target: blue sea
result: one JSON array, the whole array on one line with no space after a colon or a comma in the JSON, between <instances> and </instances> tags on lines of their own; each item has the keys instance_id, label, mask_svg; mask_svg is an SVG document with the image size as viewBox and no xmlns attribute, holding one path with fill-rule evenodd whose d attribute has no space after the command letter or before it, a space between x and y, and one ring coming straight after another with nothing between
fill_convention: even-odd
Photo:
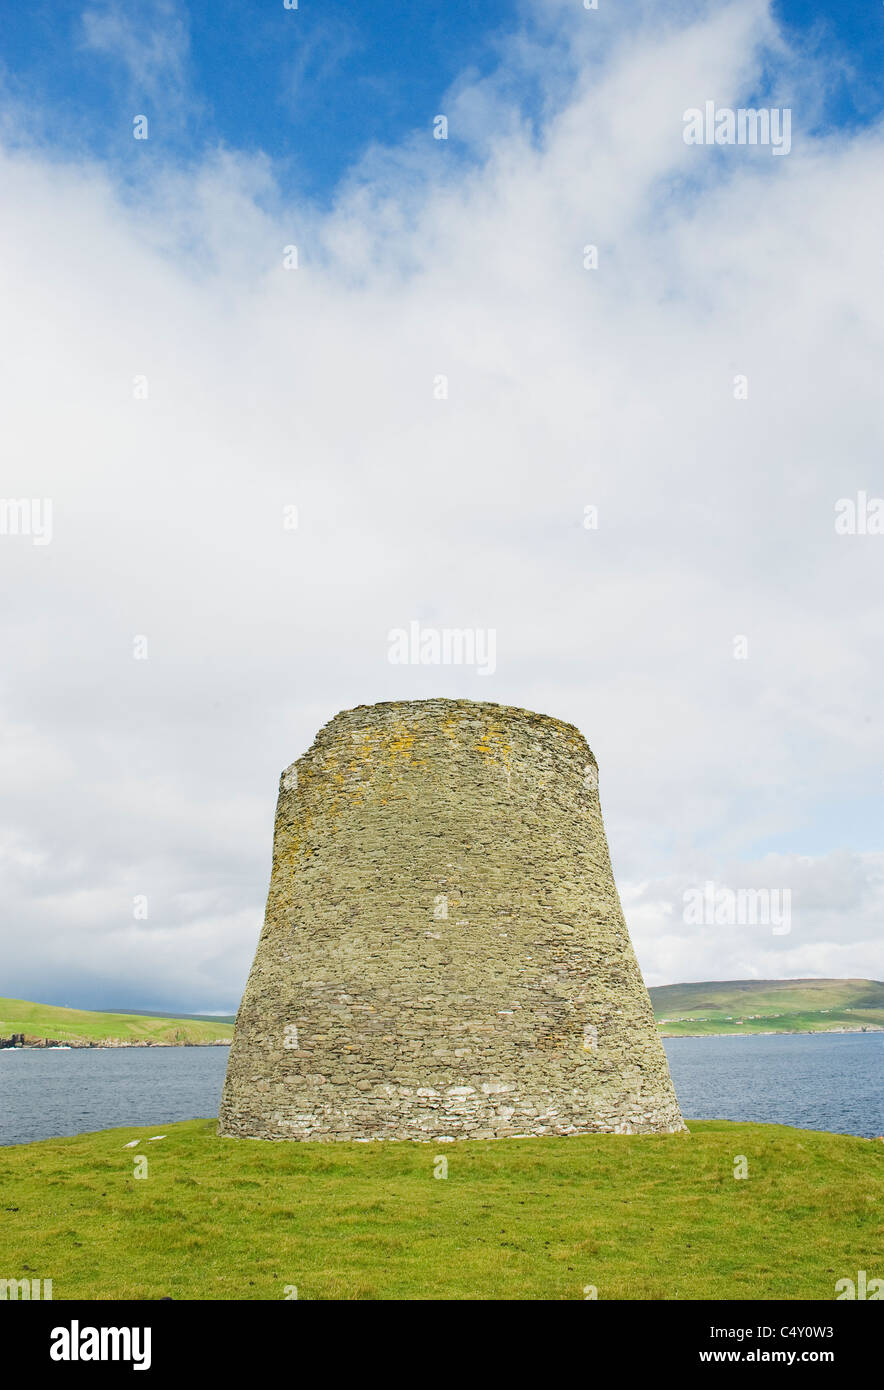
<instances>
[{"instance_id":1,"label":"blue sea","mask_svg":"<svg viewBox=\"0 0 884 1390\"><path fill-rule=\"evenodd\" d=\"M666 1052L685 1119L717 1118L775 1123L870 1137L884 1134L884 1033L683 1038L665 1040ZM52 1050L0 1049L0 1146L121 1126L163 1125L178 1120L217 1115L228 1055L227 1047Z\"/></svg>"}]
</instances>

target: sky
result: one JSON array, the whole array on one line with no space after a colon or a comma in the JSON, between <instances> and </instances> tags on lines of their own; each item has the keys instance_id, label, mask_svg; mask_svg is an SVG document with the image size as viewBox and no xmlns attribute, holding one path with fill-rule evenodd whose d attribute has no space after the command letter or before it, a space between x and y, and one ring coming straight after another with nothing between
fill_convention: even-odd
<instances>
[{"instance_id":1,"label":"sky","mask_svg":"<svg viewBox=\"0 0 884 1390\"><path fill-rule=\"evenodd\" d=\"M3 662L0 668L0 876L3 886L0 994L59 1004L230 1013L237 1005L263 920L278 776L338 710L381 700L458 696L532 708L576 723L593 747L615 873L645 982L814 976L884 977L882 563L884 316L883 6L695 0L690 3L370 4L97 3L0 7L0 400L5 431L0 500L29 500L25 522L0 509ZM390 631L411 625L495 633L494 669L390 663ZM686 111L789 110L790 146L686 143ZM789 898L789 923L692 919L685 903L709 883L725 904L742 889Z\"/></svg>"}]
</instances>

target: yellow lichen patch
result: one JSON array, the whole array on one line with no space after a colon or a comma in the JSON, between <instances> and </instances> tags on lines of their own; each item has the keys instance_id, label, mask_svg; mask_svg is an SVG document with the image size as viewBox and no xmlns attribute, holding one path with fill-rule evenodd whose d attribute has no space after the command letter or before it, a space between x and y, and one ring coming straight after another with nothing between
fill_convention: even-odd
<instances>
[{"instance_id":1,"label":"yellow lichen patch","mask_svg":"<svg viewBox=\"0 0 884 1390\"><path fill-rule=\"evenodd\" d=\"M345 794L349 802L360 804L364 802L366 788L377 788L379 778L385 773L392 778L403 764L423 765L414 756L415 732L403 722L391 728L368 728L353 732L348 751L350 755L346 763L332 777L333 784Z\"/></svg>"},{"instance_id":2,"label":"yellow lichen patch","mask_svg":"<svg viewBox=\"0 0 884 1390\"><path fill-rule=\"evenodd\" d=\"M477 744L478 750L488 764L501 767L508 782L511 776L511 769L512 747L505 737L500 727L493 723L489 723Z\"/></svg>"},{"instance_id":3,"label":"yellow lichen patch","mask_svg":"<svg viewBox=\"0 0 884 1390\"><path fill-rule=\"evenodd\" d=\"M400 725L393 734L388 743L388 750L391 760L399 758L410 762L413 758L413 751L415 740L414 733L404 725Z\"/></svg>"},{"instance_id":4,"label":"yellow lichen patch","mask_svg":"<svg viewBox=\"0 0 884 1390\"><path fill-rule=\"evenodd\" d=\"M347 773L351 780L364 775L369 775L375 766L384 741L382 730L378 728L368 728L353 732L351 740L351 756L347 764Z\"/></svg>"},{"instance_id":5,"label":"yellow lichen patch","mask_svg":"<svg viewBox=\"0 0 884 1390\"><path fill-rule=\"evenodd\" d=\"M462 729L462 717L458 714L453 714L441 720L441 728L444 734L449 738L452 743L456 745L459 740L459 736Z\"/></svg>"},{"instance_id":6,"label":"yellow lichen patch","mask_svg":"<svg viewBox=\"0 0 884 1390\"><path fill-rule=\"evenodd\" d=\"M285 824L284 836L280 846L280 858L292 864L299 859L305 847L313 839L314 821L314 813L310 804L301 799L297 804L294 818ZM304 786L303 780L299 785L299 791L303 794Z\"/></svg>"}]
</instances>

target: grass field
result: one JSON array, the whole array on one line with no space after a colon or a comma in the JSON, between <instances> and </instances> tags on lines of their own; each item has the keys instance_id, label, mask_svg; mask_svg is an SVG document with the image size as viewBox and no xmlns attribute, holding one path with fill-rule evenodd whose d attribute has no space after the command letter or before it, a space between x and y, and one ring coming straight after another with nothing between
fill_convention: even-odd
<instances>
[{"instance_id":1,"label":"grass field","mask_svg":"<svg viewBox=\"0 0 884 1390\"><path fill-rule=\"evenodd\" d=\"M218 1139L215 1120L195 1120L154 1129L121 1129L0 1149L0 1275L53 1279L55 1299L283 1299L295 1285L300 1299L583 1299L592 1285L601 1299L833 1299L838 1278L884 1275L881 1205L884 1143L777 1126L693 1121L690 1136L592 1136L430 1144L302 1144ZM748 1160L748 1178L734 1178L735 1158ZM134 1177L137 1158L148 1158L148 1177ZM433 1177L440 1155L448 1161L447 1179Z\"/></svg>"},{"instance_id":2,"label":"grass field","mask_svg":"<svg viewBox=\"0 0 884 1390\"><path fill-rule=\"evenodd\" d=\"M82 1040L100 1042L112 1039L130 1043L145 1040L161 1043L208 1043L220 1038L231 1039L233 1032L232 1025L220 1022L203 1022L160 1017L81 1011L7 998L0 998L0 1036L8 1037L15 1033L24 1033L26 1038L55 1040L70 1043Z\"/></svg>"},{"instance_id":3,"label":"grass field","mask_svg":"<svg viewBox=\"0 0 884 1390\"><path fill-rule=\"evenodd\" d=\"M654 987L649 992L662 1036L733 1033L816 1032L837 1029L884 1028L884 983L858 979L799 979L766 981L761 980L694 983Z\"/></svg>"}]
</instances>

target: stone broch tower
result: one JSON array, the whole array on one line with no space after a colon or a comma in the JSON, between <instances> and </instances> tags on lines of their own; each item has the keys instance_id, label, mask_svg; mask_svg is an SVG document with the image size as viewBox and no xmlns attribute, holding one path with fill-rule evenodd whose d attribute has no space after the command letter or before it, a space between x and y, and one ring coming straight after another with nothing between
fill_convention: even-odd
<instances>
[{"instance_id":1,"label":"stone broch tower","mask_svg":"<svg viewBox=\"0 0 884 1390\"><path fill-rule=\"evenodd\" d=\"M335 716L281 779L265 922L236 1022L220 1113L221 1135L302 1140L483 1138L593 1132L670 1132L684 1128L646 990L631 946L614 881L600 809L596 760L576 727L521 709L463 700L435 699L358 707Z\"/></svg>"}]
</instances>

